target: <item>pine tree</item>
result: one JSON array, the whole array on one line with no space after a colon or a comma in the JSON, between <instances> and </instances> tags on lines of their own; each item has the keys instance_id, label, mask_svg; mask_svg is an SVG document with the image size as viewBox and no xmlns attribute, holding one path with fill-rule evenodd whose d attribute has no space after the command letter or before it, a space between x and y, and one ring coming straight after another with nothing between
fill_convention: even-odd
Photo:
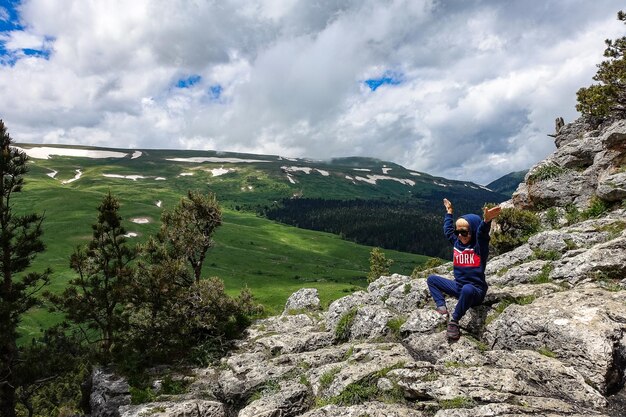
<instances>
[{"instance_id":1,"label":"pine tree","mask_svg":"<svg viewBox=\"0 0 626 417\"><path fill-rule=\"evenodd\" d=\"M579 89L577 96L578 103L575 108L593 122L600 122L613 116L622 117L626 114L626 36L613 40L607 39L604 54L607 60L598 65L598 70L593 79L600 83ZM617 15L618 20L626 23L626 13L620 11Z\"/></svg>"},{"instance_id":2,"label":"pine tree","mask_svg":"<svg viewBox=\"0 0 626 417\"><path fill-rule=\"evenodd\" d=\"M390 266L393 264L393 260L387 259L384 253L381 249L376 247L377 248L373 248L370 254L370 271L367 276L368 282L372 282L385 275L389 275L390 271L389 270Z\"/></svg>"},{"instance_id":3,"label":"pine tree","mask_svg":"<svg viewBox=\"0 0 626 417\"><path fill-rule=\"evenodd\" d=\"M126 326L126 314L123 307L130 297L129 291L133 270L131 263L136 258L136 249L126 244L125 231L121 224L122 219L119 213L119 201L109 193L104 198L98 209L98 221L92 226L93 234L91 242L85 247L77 247L70 258L70 266L79 276L69 281L69 285L61 295L48 295L49 299L73 322L86 327L84 334L89 343L98 343L100 353L104 361L111 358L112 350ZM93 340L93 330L97 335L97 339Z\"/></svg>"},{"instance_id":4,"label":"pine tree","mask_svg":"<svg viewBox=\"0 0 626 417\"><path fill-rule=\"evenodd\" d=\"M14 194L22 191L24 176L27 172L27 155L12 146L12 140L2 120L0 120L0 272L1 276L0 289L0 415L4 417L14 417L16 399L15 392L18 385L19 350L16 343L18 336L17 328L23 314L38 303L36 293L49 282L50 269L40 273L23 273L31 264L36 254L42 252L45 248L41 239L43 216L35 214L17 215L13 212L14 202Z\"/></svg>"},{"instance_id":5,"label":"pine tree","mask_svg":"<svg viewBox=\"0 0 626 417\"><path fill-rule=\"evenodd\" d=\"M186 259L193 269L195 282L200 281L202 268L207 251L214 245L212 236L216 228L222 224L222 212L215 195L211 193L206 195L193 191L188 191L188 198L182 198L172 212L165 212L162 216L162 222L161 237L172 245L174 257L180 256Z\"/></svg>"}]
</instances>

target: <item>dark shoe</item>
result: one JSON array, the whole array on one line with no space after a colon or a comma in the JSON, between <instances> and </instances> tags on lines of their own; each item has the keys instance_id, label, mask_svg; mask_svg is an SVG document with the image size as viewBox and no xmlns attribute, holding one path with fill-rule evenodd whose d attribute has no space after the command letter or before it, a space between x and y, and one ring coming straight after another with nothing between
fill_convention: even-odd
<instances>
[{"instance_id":1,"label":"dark shoe","mask_svg":"<svg viewBox=\"0 0 626 417\"><path fill-rule=\"evenodd\" d=\"M459 325L456 321L451 321L448 323L446 335L449 340L454 341L458 340L460 338L460 334Z\"/></svg>"}]
</instances>

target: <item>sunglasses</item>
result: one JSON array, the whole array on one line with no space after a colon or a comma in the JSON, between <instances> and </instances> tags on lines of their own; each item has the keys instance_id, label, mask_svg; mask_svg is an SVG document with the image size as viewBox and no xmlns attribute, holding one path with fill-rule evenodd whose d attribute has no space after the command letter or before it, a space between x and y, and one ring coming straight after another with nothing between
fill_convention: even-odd
<instances>
[{"instance_id":1,"label":"sunglasses","mask_svg":"<svg viewBox=\"0 0 626 417\"><path fill-rule=\"evenodd\" d=\"M454 234L457 236L460 236L458 235L465 237L469 236L470 234L469 230L462 229L460 230L454 230Z\"/></svg>"}]
</instances>

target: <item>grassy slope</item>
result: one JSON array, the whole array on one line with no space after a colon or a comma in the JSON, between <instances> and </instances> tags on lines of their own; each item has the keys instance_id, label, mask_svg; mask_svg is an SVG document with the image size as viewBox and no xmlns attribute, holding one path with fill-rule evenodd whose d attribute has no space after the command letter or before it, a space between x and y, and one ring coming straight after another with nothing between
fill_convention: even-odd
<instances>
[{"instance_id":1,"label":"grassy slope","mask_svg":"<svg viewBox=\"0 0 626 417\"><path fill-rule=\"evenodd\" d=\"M220 189L226 194L242 187L249 182L254 183L253 190L243 192L243 200L255 204L264 201L274 192L282 192L283 185L274 181L258 182L268 174L254 170L253 166L238 164L235 168L248 172L248 177L237 175L214 177L209 173L194 168L198 165L158 164L148 158L142 160L98 160L56 157L50 160L32 160L24 192L15 195L16 208L24 212L45 212L46 219L44 225L47 250L36 258L34 268L38 271L49 265L54 271L50 291L61 291L74 274L68 267L68 258L74 247L87 242L91 235L90 225L95 222L98 206L104 194L110 191L121 200L121 212L127 231L139 233L139 237L130 241L139 242L157 231L162 210L174 206L188 188L203 189L206 184L220 196ZM215 235L216 246L211 251L205 263L204 276L218 276L224 280L230 293L235 294L246 285L267 308L269 313L280 312L289 294L300 288L315 287L319 289L322 302L326 305L356 288L365 286L371 248L344 241L333 235L281 225L248 213L225 209L224 224ZM33 335L59 319L43 310L36 310L22 321L21 331L25 335ZM415 265L426 260L423 256L386 250L387 257L396 260L391 272L409 274ZM162 176L168 180L145 179L136 181L102 177L103 173L127 175ZM60 181L73 178L75 169L81 169L84 175L77 181L64 185ZM149 224L136 224L129 220L138 217L150 218ZM55 180L45 175L52 169L59 171ZM177 176L182 172L195 172L194 176ZM158 200L163 202L161 209L154 204ZM212 165L212 169L226 164Z\"/></svg>"}]
</instances>

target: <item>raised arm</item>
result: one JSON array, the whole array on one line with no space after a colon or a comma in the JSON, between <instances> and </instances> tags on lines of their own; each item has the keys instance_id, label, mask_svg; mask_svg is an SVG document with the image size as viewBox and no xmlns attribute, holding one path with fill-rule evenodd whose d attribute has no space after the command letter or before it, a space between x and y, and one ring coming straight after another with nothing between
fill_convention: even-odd
<instances>
[{"instance_id":1,"label":"raised arm","mask_svg":"<svg viewBox=\"0 0 626 417\"><path fill-rule=\"evenodd\" d=\"M446 210L446 214L444 218L444 223L443 228L445 237L453 246L457 238L454 233L453 208L452 203L448 200L444 198L443 203Z\"/></svg>"},{"instance_id":2,"label":"raised arm","mask_svg":"<svg viewBox=\"0 0 626 417\"><path fill-rule=\"evenodd\" d=\"M479 243L488 243L490 238L489 234L491 226L491 221L499 215L502 209L498 206L489 209L485 207L483 210L483 220L480 224L478 228L477 235L477 239Z\"/></svg>"}]
</instances>

